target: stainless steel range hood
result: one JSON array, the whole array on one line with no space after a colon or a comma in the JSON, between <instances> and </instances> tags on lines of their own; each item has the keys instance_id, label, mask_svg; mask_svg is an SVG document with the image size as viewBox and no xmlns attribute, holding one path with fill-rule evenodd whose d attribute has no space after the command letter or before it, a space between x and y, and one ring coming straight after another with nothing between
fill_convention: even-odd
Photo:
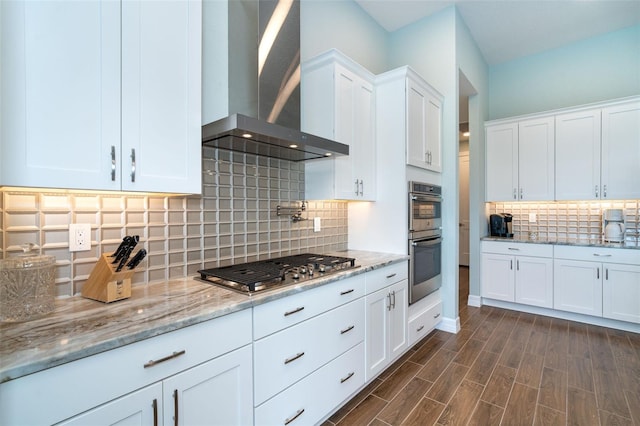
<instances>
[{"instance_id":1,"label":"stainless steel range hood","mask_svg":"<svg viewBox=\"0 0 640 426\"><path fill-rule=\"evenodd\" d=\"M228 0L228 62L227 85L229 90L228 101L228 116L202 126L203 146L218 148L295 161L300 161L349 154L349 146L341 143L300 131L300 7L299 0Z\"/></svg>"}]
</instances>

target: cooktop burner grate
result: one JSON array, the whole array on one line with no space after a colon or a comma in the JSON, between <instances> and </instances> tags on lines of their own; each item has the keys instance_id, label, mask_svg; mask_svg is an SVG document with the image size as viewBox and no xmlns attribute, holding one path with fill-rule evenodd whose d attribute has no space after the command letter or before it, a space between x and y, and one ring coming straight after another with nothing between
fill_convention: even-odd
<instances>
[{"instance_id":1,"label":"cooktop burner grate","mask_svg":"<svg viewBox=\"0 0 640 426\"><path fill-rule=\"evenodd\" d=\"M304 281L346 269L355 268L355 259L335 256L329 256L308 253L265 260L216 268L199 270L200 279L247 293L273 288L278 285ZM313 275L316 270L319 274ZM310 269L314 271L309 273Z\"/></svg>"}]
</instances>

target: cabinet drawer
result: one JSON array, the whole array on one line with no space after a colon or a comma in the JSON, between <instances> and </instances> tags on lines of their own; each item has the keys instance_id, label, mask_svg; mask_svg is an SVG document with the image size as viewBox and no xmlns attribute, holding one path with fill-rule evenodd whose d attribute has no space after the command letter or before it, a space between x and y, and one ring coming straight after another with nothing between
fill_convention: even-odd
<instances>
[{"instance_id":1,"label":"cabinet drawer","mask_svg":"<svg viewBox=\"0 0 640 426\"><path fill-rule=\"evenodd\" d=\"M612 263L619 263L636 265L640 264L640 250L616 248L584 247L565 246L555 246L555 258L562 259L590 261Z\"/></svg>"},{"instance_id":2,"label":"cabinet drawer","mask_svg":"<svg viewBox=\"0 0 640 426\"><path fill-rule=\"evenodd\" d=\"M439 301L427 309L416 317L409 321L408 330L409 334L408 343L409 347L410 347L423 338L441 321L442 311L442 305L441 301Z\"/></svg>"},{"instance_id":3,"label":"cabinet drawer","mask_svg":"<svg viewBox=\"0 0 640 426\"><path fill-rule=\"evenodd\" d=\"M0 424L41 424L58 422L120 396L160 380L244 345L251 343L251 311L247 309L218 318L85 358L0 384ZM43 404L42 409L33 410L33 400ZM174 354L178 355L163 362L161 360ZM152 359L158 362L154 365L148 365Z\"/></svg>"},{"instance_id":4,"label":"cabinet drawer","mask_svg":"<svg viewBox=\"0 0 640 426\"><path fill-rule=\"evenodd\" d=\"M366 293L369 294L408 278L408 263L404 261L402 262L396 263L382 268L371 271L366 274Z\"/></svg>"},{"instance_id":5,"label":"cabinet drawer","mask_svg":"<svg viewBox=\"0 0 640 426\"><path fill-rule=\"evenodd\" d=\"M519 243L513 242L483 241L481 245L481 249L483 253L490 253L542 257L552 257L554 252L554 246L547 244Z\"/></svg>"},{"instance_id":6,"label":"cabinet drawer","mask_svg":"<svg viewBox=\"0 0 640 426\"><path fill-rule=\"evenodd\" d=\"M277 333L254 342L254 369L255 405L260 404L283 389L302 378L363 340L365 331L364 321L365 317L365 308L364 299L360 299Z\"/></svg>"},{"instance_id":7,"label":"cabinet drawer","mask_svg":"<svg viewBox=\"0 0 640 426\"><path fill-rule=\"evenodd\" d=\"M254 341L261 338L341 305L352 301L364 295L365 287L365 274L362 274L341 280L307 291L254 307Z\"/></svg>"},{"instance_id":8,"label":"cabinet drawer","mask_svg":"<svg viewBox=\"0 0 640 426\"><path fill-rule=\"evenodd\" d=\"M364 383L364 343L360 343L339 357L255 409L255 425L284 425L289 421L290 426L316 424L360 388Z\"/></svg>"}]
</instances>

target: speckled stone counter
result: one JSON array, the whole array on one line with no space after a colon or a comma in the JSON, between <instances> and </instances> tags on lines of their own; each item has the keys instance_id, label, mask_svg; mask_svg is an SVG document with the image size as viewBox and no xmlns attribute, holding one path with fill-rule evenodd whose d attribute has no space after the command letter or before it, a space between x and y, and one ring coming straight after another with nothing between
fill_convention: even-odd
<instances>
[{"instance_id":1,"label":"speckled stone counter","mask_svg":"<svg viewBox=\"0 0 640 426\"><path fill-rule=\"evenodd\" d=\"M300 285L292 285L260 294L249 296L199 281L193 277L133 287L131 298L109 304L86 299L79 296L56 300L56 310L45 317L22 323L0 323L0 383L62 364L228 314L363 273L405 260L408 256L361 251L343 251L330 254L355 258L358 268L344 271Z\"/></svg>"},{"instance_id":2,"label":"speckled stone counter","mask_svg":"<svg viewBox=\"0 0 640 426\"><path fill-rule=\"evenodd\" d=\"M633 249L640 250L640 245L633 243L604 243L600 240L582 239L552 239L538 238L534 240L529 238L521 237L508 238L502 237L482 237L481 241L493 241L506 242L521 243L540 244L563 245L610 248Z\"/></svg>"}]
</instances>

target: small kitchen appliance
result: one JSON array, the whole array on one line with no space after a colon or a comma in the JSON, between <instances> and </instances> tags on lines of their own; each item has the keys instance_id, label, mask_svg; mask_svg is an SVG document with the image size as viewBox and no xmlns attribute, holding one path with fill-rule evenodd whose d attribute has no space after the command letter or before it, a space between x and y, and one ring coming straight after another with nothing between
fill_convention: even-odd
<instances>
[{"instance_id":1,"label":"small kitchen appliance","mask_svg":"<svg viewBox=\"0 0 640 426\"><path fill-rule=\"evenodd\" d=\"M210 269L198 270L201 280L249 295L258 292L280 288L287 285L303 283L345 270L356 268L355 259L351 258L306 253L265 260Z\"/></svg>"},{"instance_id":2,"label":"small kitchen appliance","mask_svg":"<svg viewBox=\"0 0 640 426\"><path fill-rule=\"evenodd\" d=\"M602 229L604 242L613 243L620 243L624 242L626 228L624 218L624 213L622 209L608 209L603 211Z\"/></svg>"},{"instance_id":3,"label":"small kitchen appliance","mask_svg":"<svg viewBox=\"0 0 640 426\"><path fill-rule=\"evenodd\" d=\"M509 238L513 238L514 236L512 228L512 222L513 216L509 213L500 213L498 214L491 214L489 222L490 230L490 235L493 236Z\"/></svg>"}]
</instances>

